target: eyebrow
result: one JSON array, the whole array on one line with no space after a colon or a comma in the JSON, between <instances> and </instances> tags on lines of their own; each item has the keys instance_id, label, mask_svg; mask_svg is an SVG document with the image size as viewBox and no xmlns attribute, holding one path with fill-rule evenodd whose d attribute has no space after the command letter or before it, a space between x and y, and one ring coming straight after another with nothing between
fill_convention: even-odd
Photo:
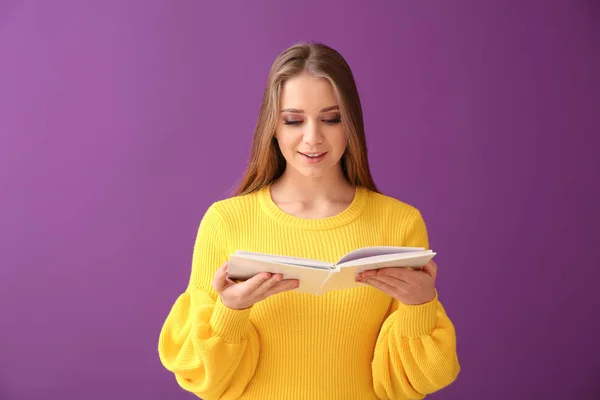
<instances>
[{"instance_id":1,"label":"eyebrow","mask_svg":"<svg viewBox=\"0 0 600 400\"><path fill-rule=\"evenodd\" d=\"M334 110L339 110L339 106L337 105L333 105L335 106L330 106L322 109L318 112L320 113L323 113ZM304 113L304 110L291 108L289 108L281 110L281 112L301 113Z\"/></svg>"}]
</instances>

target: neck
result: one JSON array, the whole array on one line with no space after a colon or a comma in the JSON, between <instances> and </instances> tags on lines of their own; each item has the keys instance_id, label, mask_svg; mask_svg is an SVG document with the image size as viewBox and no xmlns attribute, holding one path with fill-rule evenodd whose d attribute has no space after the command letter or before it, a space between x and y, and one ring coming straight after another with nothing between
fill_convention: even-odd
<instances>
[{"instance_id":1,"label":"neck","mask_svg":"<svg viewBox=\"0 0 600 400\"><path fill-rule=\"evenodd\" d=\"M282 175L272 186L272 191L276 193L278 198L285 201L297 201L305 203L312 203L325 200L337 200L350 198L354 196L355 188L344 178L341 167L331 173L321 177L308 177L300 174L296 171L291 169L286 169Z\"/></svg>"}]
</instances>

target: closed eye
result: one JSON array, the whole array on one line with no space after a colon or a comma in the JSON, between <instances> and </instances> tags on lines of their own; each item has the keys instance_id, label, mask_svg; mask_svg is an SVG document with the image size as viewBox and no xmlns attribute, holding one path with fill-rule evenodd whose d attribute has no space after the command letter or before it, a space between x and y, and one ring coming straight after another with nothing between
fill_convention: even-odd
<instances>
[{"instance_id":1,"label":"closed eye","mask_svg":"<svg viewBox=\"0 0 600 400\"><path fill-rule=\"evenodd\" d=\"M328 124L332 125L337 124L341 122L341 118L336 118L332 119L326 119L322 121ZM293 120L284 120L284 125L299 125L303 123L303 121Z\"/></svg>"}]
</instances>

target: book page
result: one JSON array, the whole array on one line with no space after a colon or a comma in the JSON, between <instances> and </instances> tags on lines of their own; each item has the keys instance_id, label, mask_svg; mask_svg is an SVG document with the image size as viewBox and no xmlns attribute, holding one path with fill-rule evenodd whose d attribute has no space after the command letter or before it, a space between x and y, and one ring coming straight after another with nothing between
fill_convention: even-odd
<instances>
[{"instance_id":1,"label":"book page","mask_svg":"<svg viewBox=\"0 0 600 400\"><path fill-rule=\"evenodd\" d=\"M345 255L339 260L337 264L345 263L346 262L356 260L362 258L370 257L379 255L401 253L415 251L421 251L425 249L421 247L408 247L386 246L371 246L357 249L350 252Z\"/></svg>"},{"instance_id":2,"label":"book page","mask_svg":"<svg viewBox=\"0 0 600 400\"><path fill-rule=\"evenodd\" d=\"M308 293L319 294L324 281L328 278L331 268L314 268L281 263L268 262L259 260L232 255L229 260L228 265L228 276L230 279L243 281L249 279L257 274L262 272L277 273L282 274L284 279L299 279L299 287L293 291Z\"/></svg>"},{"instance_id":3,"label":"book page","mask_svg":"<svg viewBox=\"0 0 600 400\"><path fill-rule=\"evenodd\" d=\"M423 250L419 251L414 251L403 253L396 253L372 256L349 261L337 265L342 269L353 267L359 267L359 270L374 269L389 267L419 267L425 264L436 254L430 250Z\"/></svg>"},{"instance_id":4,"label":"book page","mask_svg":"<svg viewBox=\"0 0 600 400\"><path fill-rule=\"evenodd\" d=\"M351 289L352 288L358 287L365 284L357 282L354 280L357 273L358 266L353 267L342 268L336 272L332 273L329 279L328 278L321 289L321 292L324 293L335 290Z\"/></svg>"},{"instance_id":5,"label":"book page","mask_svg":"<svg viewBox=\"0 0 600 400\"><path fill-rule=\"evenodd\" d=\"M328 270L333 267L333 264L318 260L271 254L258 253L254 252L236 251L235 256L243 258L269 262L290 264L291 265L301 266L326 269Z\"/></svg>"}]
</instances>

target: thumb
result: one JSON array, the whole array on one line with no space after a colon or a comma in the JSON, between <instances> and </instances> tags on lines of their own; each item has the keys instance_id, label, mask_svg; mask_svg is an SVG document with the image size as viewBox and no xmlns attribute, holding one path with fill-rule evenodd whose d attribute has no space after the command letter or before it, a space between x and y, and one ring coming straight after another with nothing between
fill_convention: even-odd
<instances>
[{"instance_id":1,"label":"thumb","mask_svg":"<svg viewBox=\"0 0 600 400\"><path fill-rule=\"evenodd\" d=\"M434 261L431 260L423 266L423 271L429 275L435 280L437 275L437 266Z\"/></svg>"},{"instance_id":2,"label":"thumb","mask_svg":"<svg viewBox=\"0 0 600 400\"><path fill-rule=\"evenodd\" d=\"M227 270L228 264L226 261L215 273L214 278L212 284L213 288L219 293L226 288L229 284L227 277Z\"/></svg>"}]
</instances>

